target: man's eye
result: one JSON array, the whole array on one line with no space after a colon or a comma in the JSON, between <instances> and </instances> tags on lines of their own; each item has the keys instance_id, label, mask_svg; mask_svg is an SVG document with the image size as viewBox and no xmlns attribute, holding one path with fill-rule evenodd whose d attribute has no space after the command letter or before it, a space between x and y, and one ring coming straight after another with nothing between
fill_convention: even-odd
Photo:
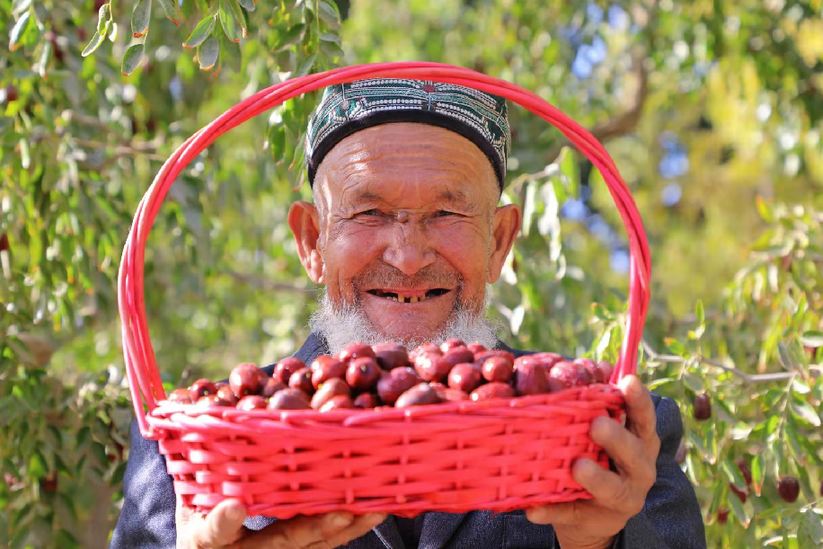
<instances>
[{"instance_id":1,"label":"man's eye","mask_svg":"<svg viewBox=\"0 0 823 549\"><path fill-rule=\"evenodd\" d=\"M436 217L437 217L459 216L457 215L460 215L454 212L443 210L441 210L436 213Z\"/></svg>"},{"instance_id":2,"label":"man's eye","mask_svg":"<svg viewBox=\"0 0 823 549\"><path fill-rule=\"evenodd\" d=\"M382 214L379 210L375 209L370 209L368 210L362 211L355 214L355 217L368 216L381 216Z\"/></svg>"}]
</instances>

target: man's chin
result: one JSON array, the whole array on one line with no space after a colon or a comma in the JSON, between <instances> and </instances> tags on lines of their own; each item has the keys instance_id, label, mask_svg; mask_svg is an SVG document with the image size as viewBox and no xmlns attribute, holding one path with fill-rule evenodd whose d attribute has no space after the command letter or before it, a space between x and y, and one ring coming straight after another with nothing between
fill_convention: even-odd
<instances>
[{"instance_id":1,"label":"man's chin","mask_svg":"<svg viewBox=\"0 0 823 549\"><path fill-rule=\"evenodd\" d=\"M432 341L436 339L443 329L425 330L420 330L419 326L397 326L390 329L383 327L375 330L377 337L381 341L390 341L400 343L404 345L410 349L423 343Z\"/></svg>"},{"instance_id":2,"label":"man's chin","mask_svg":"<svg viewBox=\"0 0 823 549\"><path fill-rule=\"evenodd\" d=\"M390 307L377 311L368 306L364 307L365 316L375 331L386 341L416 341L421 343L430 341L445 330L454 315L450 307L447 311L431 311L417 305L411 304L406 305L402 304L392 303ZM403 310L404 307L417 310Z\"/></svg>"}]
</instances>

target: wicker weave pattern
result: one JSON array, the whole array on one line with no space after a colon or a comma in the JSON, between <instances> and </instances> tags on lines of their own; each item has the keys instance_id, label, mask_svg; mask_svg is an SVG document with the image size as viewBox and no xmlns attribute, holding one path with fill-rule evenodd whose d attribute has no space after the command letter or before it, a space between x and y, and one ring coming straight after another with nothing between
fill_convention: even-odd
<instances>
[{"instance_id":1,"label":"wicker weave pattern","mask_svg":"<svg viewBox=\"0 0 823 549\"><path fill-rule=\"evenodd\" d=\"M186 504L206 511L227 497L240 497L253 513L283 518L343 509L358 512L379 511L405 515L432 510L457 512L483 508L498 511L590 497L570 476L571 463L581 456L591 456L606 466L606 457L589 439L591 420L600 415L622 418L622 397L614 387L598 385L551 394L481 402L448 403L405 410L276 411L196 410L164 403L165 395L150 338L144 302L143 266L146 242L154 220L171 185L186 166L223 133L293 97L334 84L369 78L410 78L459 84L508 98L552 124L593 163L602 174L627 230L630 254L628 316L621 353L610 382L635 372L637 351L649 303L650 253L638 210L610 155L588 131L534 94L512 84L467 69L435 63L410 62L352 66L288 80L261 91L240 102L185 141L164 164L140 203L123 250L118 280L118 296L125 364L139 428L145 437L159 440L177 491Z\"/></svg>"},{"instance_id":2,"label":"wicker weave pattern","mask_svg":"<svg viewBox=\"0 0 823 549\"><path fill-rule=\"evenodd\" d=\"M584 455L606 466L606 457L587 436L592 418L602 415L621 417L622 399L618 391L602 385L575 389L558 398L558 394L474 403L451 403L408 410L390 410L368 414L347 410L322 415L312 412L280 412L276 421L267 411L241 412L227 408L223 414L196 414L174 405L156 409L151 420L159 428L168 429L168 437L159 441L177 492L192 507L208 509L225 497L241 498L253 513L284 518L343 509L359 513L379 510L410 516L423 511L465 512L476 509L504 511L530 504L566 501L589 497L568 474L573 460Z\"/></svg>"}]
</instances>

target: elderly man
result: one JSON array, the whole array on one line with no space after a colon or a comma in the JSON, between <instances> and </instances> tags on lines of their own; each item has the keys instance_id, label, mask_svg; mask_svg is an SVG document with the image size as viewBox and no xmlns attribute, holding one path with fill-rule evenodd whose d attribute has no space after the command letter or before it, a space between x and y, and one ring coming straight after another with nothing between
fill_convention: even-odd
<instances>
[{"instance_id":1,"label":"elderly man","mask_svg":"<svg viewBox=\"0 0 823 549\"><path fill-rule=\"evenodd\" d=\"M311 120L307 138L308 171L315 203L293 203L288 216L301 262L312 281L326 288L319 310L312 318L312 333L296 356L307 362L322 353L336 352L349 341L400 341L408 346L455 337L507 349L484 319L485 286L497 280L520 226L520 211L515 205L497 206L504 182L509 133L505 100L471 89L441 83L381 79L329 87ZM112 547L241 547L314 548L344 546L355 548L449 547L576 548L635 547L705 547L704 529L693 490L673 458L683 431L677 407L672 401L650 395L635 377L621 382L629 413L626 427L604 417L592 423L591 437L606 449L615 467L610 472L585 459L574 463L573 477L595 497L590 500L500 514L478 511L461 515L432 512L410 519L375 514L356 517L346 513L279 521L262 517L248 517L239 501L226 500L204 516L176 504L172 485L156 443L143 440L135 428L125 480L125 502L112 540Z\"/></svg>"}]
</instances>

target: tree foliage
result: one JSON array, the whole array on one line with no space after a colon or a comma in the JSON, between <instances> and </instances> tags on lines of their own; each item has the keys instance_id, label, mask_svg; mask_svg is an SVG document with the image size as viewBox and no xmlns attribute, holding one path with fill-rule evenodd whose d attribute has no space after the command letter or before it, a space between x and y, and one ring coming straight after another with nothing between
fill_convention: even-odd
<instances>
[{"instance_id":1,"label":"tree foliage","mask_svg":"<svg viewBox=\"0 0 823 549\"><path fill-rule=\"evenodd\" d=\"M821 541L821 364L823 360L823 228L823 19L820 0L562 2L558 0L343 1L139 0L125 3L0 0L0 48L0 362L0 538L13 546L95 546L117 513L130 404L123 384L115 290L119 256L136 204L164 160L183 140L238 100L281 79L342 64L411 59L442 61L471 67L533 90L588 127L605 143L629 185L644 217L653 255L653 293L640 370L651 387L681 404L686 430L683 466L695 485L708 526L709 546L813 547ZM146 301L155 350L168 385L184 385L200 375L219 377L238 361L269 362L294 350L306 333L305 322L317 294L300 269L285 221L287 203L308 195L303 180L302 131L315 98L305 96L251 121L222 137L183 173L170 192L149 240L146 262ZM493 294L493 309L513 345L614 359L621 339L627 276L623 228L598 173L540 119L513 108L514 140L505 201L520 203L526 212L523 233ZM787 474L800 478L801 497L790 505L777 496L776 481ZM715 410L708 422L693 419L691 401L705 392ZM748 486L737 463L742 460L753 474ZM112 505L94 506L101 493Z\"/></svg>"}]
</instances>

